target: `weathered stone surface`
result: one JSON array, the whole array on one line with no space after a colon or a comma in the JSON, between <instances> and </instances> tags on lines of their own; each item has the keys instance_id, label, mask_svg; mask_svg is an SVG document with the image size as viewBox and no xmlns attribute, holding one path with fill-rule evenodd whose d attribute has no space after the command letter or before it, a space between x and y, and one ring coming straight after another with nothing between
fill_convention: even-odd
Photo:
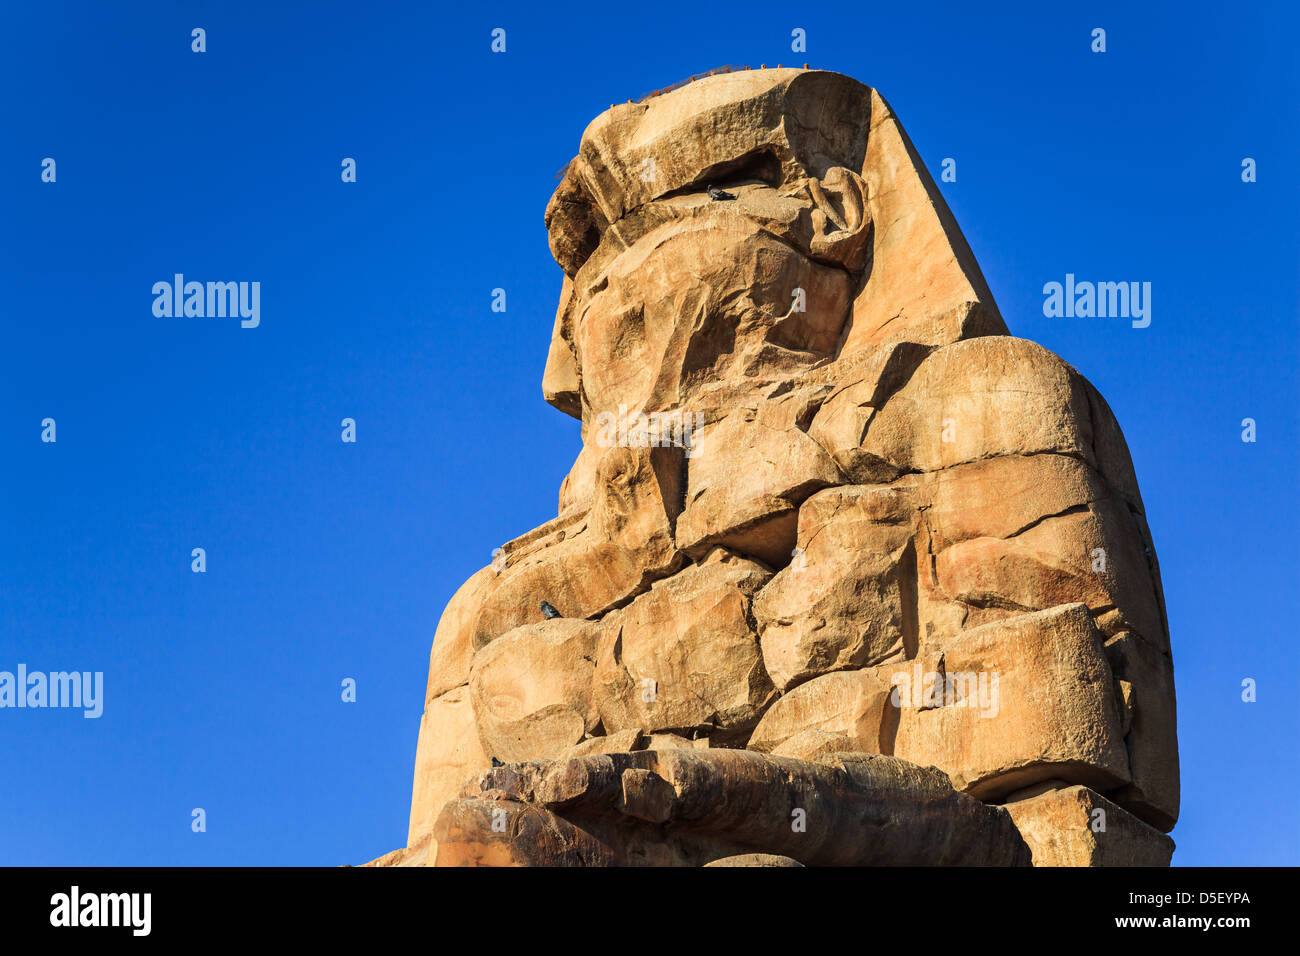
<instances>
[{"instance_id":1,"label":"weathered stone surface","mask_svg":"<svg viewBox=\"0 0 1300 956\"><path fill-rule=\"evenodd\" d=\"M1011 337L945 202L883 97L849 78L818 70L761 70L715 76L604 113L590 125L545 214L551 248L564 273L542 384L546 401L581 420L582 448L560 490L558 517L510 542L454 596L439 624L431 655L407 853L444 864L696 865L767 853L804 863L1024 862L1005 811L980 804L1012 799L1029 813L1031 787L1092 788L1144 825L1170 829L1178 814L1177 745L1168 625L1155 550L1126 442L1111 409L1079 372L1039 345ZM1033 833L1039 847L1069 817L1060 794ZM1122 861L1114 849L1073 845L1039 853ZM788 813L810 810L806 835L796 840ZM473 779L490 755L510 762ZM542 599L564 616L543 624ZM923 694L901 699L911 679Z\"/></svg>"},{"instance_id":2,"label":"weathered stone surface","mask_svg":"<svg viewBox=\"0 0 1300 956\"><path fill-rule=\"evenodd\" d=\"M707 737L697 737L690 739L677 734L667 733L657 733L645 736L645 744L643 749L652 750L657 750L681 748L692 749L704 749L710 746L712 741Z\"/></svg>"},{"instance_id":3,"label":"weathered stone surface","mask_svg":"<svg viewBox=\"0 0 1300 956\"><path fill-rule=\"evenodd\" d=\"M866 152L871 90L850 78L829 72L790 69L739 72L711 77L674 92L639 103L614 106L591 123L583 135L578 161L566 177L577 180L587 204L600 214L593 222L615 223L648 202L703 182L707 175L724 180L726 168L765 161L775 168L763 171L778 182L793 182L810 175L820 176L836 166L851 171L861 170ZM566 224L580 217L579 203L553 203L548 215L554 236L561 211ZM556 257L571 275L577 268L562 255ZM556 196L570 196L563 183ZM648 165L653 166L654 176L644 175Z\"/></svg>"},{"instance_id":4,"label":"weathered stone surface","mask_svg":"<svg viewBox=\"0 0 1300 956\"><path fill-rule=\"evenodd\" d=\"M763 226L732 207L724 212L699 195L664 201L663 215L688 217L664 223L607 263L599 274L588 274L601 264L593 261L576 276L572 339L581 370L585 420L623 407L648 412L684 407L706 412L728 408L723 400L700 405L710 392L705 386L712 381L751 382L754 388L765 379L797 373L833 355L849 311L852 279L844 270L820 264L773 236ZM680 206L693 201L709 212L707 219L696 219ZM795 290L803 290L808 305L803 312L790 311ZM783 302L780 318L772 317L772 302ZM694 275L696 282L682 283L682 275Z\"/></svg>"},{"instance_id":5,"label":"weathered stone surface","mask_svg":"<svg viewBox=\"0 0 1300 956\"><path fill-rule=\"evenodd\" d=\"M792 867L803 868L802 864L790 857L771 854L765 854L753 853L727 857L703 864L707 867Z\"/></svg>"},{"instance_id":6,"label":"weathered stone surface","mask_svg":"<svg viewBox=\"0 0 1300 956\"><path fill-rule=\"evenodd\" d=\"M946 204L891 108L876 90L871 93L870 127L862 171L869 197L868 214L877 227L873 236L871 272L854 303L851 325L842 351L847 355L879 343L901 340L935 346L981 335L1006 335L1006 328L974 258Z\"/></svg>"},{"instance_id":7,"label":"weathered stone surface","mask_svg":"<svg viewBox=\"0 0 1300 956\"><path fill-rule=\"evenodd\" d=\"M813 763L741 750L671 750L583 757L551 764L548 769L512 775L495 771L481 778L480 793L447 804L434 827L438 846L435 865L700 865L749 852L787 856L804 865L1028 865L1030 853L1005 811L954 791L944 774L890 757L843 753L828 763ZM491 826L494 812L505 814L505 828Z\"/></svg>"},{"instance_id":8,"label":"weathered stone surface","mask_svg":"<svg viewBox=\"0 0 1300 956\"><path fill-rule=\"evenodd\" d=\"M1078 512L1109 495L1100 474L1077 458L1056 454L996 457L959 465L924 476L922 504L926 505L925 519L930 528L931 549L937 554L954 545L977 538L1010 539L1029 531L1036 525L1055 516ZM1080 549L1072 546L1071 553Z\"/></svg>"},{"instance_id":9,"label":"weathered stone surface","mask_svg":"<svg viewBox=\"0 0 1300 956\"><path fill-rule=\"evenodd\" d=\"M762 662L758 642L749 619L750 596L771 574L760 565L718 549L703 564L691 566L654 586L622 609L606 616L596 672L595 696L602 723L609 733L638 727L648 732L703 727L713 734L738 736L751 729L774 692Z\"/></svg>"},{"instance_id":10,"label":"weathered stone surface","mask_svg":"<svg viewBox=\"0 0 1300 956\"><path fill-rule=\"evenodd\" d=\"M560 759L596 754L626 752L640 749L645 737L639 729L628 729L605 736L594 736L573 745L560 755Z\"/></svg>"},{"instance_id":11,"label":"weathered stone surface","mask_svg":"<svg viewBox=\"0 0 1300 956\"><path fill-rule=\"evenodd\" d=\"M444 803L455 798L463 783L489 766L491 760L481 747L468 687L463 686L446 692L428 703L422 718L418 737L407 846L414 848L430 837L434 822Z\"/></svg>"},{"instance_id":12,"label":"weathered stone surface","mask_svg":"<svg viewBox=\"0 0 1300 956\"><path fill-rule=\"evenodd\" d=\"M1172 839L1094 791L1082 786L1052 787L1040 794L1009 802L1005 806L1031 850L1033 865L1054 867L1131 866L1168 866L1175 847Z\"/></svg>"},{"instance_id":13,"label":"weathered stone surface","mask_svg":"<svg viewBox=\"0 0 1300 956\"><path fill-rule=\"evenodd\" d=\"M826 449L851 483L874 483L892 480L900 474L901 469L864 450L862 446L871 419L893 393L903 386L929 352L928 347L909 342L886 343L862 354L858 362L845 364L840 381L818 409L809 429L809 435Z\"/></svg>"},{"instance_id":14,"label":"weathered stone surface","mask_svg":"<svg viewBox=\"0 0 1300 956\"><path fill-rule=\"evenodd\" d=\"M563 282L553 330L551 343L543 376L543 396L547 402L565 413L577 418L581 418L581 396L576 364L571 345L564 337L565 327L565 316L572 299L572 287L571 282L566 275Z\"/></svg>"},{"instance_id":15,"label":"weathered stone surface","mask_svg":"<svg viewBox=\"0 0 1300 956\"><path fill-rule=\"evenodd\" d=\"M516 628L489 644L475 658L469 681L474 714L485 753L505 762L554 758L595 730L599 719L592 691L596 650L602 630L601 625L587 621L559 618Z\"/></svg>"},{"instance_id":16,"label":"weathered stone surface","mask_svg":"<svg viewBox=\"0 0 1300 956\"><path fill-rule=\"evenodd\" d=\"M904 654L906 641L915 641L913 585L916 575L912 533L915 515L907 492L892 487L856 487L830 488L811 497L800 510L797 546L803 554L786 567L755 597L754 614L760 628L764 664L779 688L786 689L806 679L832 671L872 665Z\"/></svg>"},{"instance_id":17,"label":"weathered stone surface","mask_svg":"<svg viewBox=\"0 0 1300 956\"><path fill-rule=\"evenodd\" d=\"M1131 720L1125 738L1133 783L1109 796L1145 821L1165 832L1172 829L1178 818L1180 799L1180 777L1176 735L1175 694L1172 663L1167 654L1131 633L1125 632L1110 640L1105 649L1113 671L1126 688L1131 709Z\"/></svg>"},{"instance_id":18,"label":"weathered stone surface","mask_svg":"<svg viewBox=\"0 0 1300 956\"><path fill-rule=\"evenodd\" d=\"M846 741L849 746L838 749L874 753L890 753L892 740L885 737L891 726L889 697L890 685L878 674L878 669L845 671L823 675L800 685L777 700L767 711L755 729L748 746L755 750L774 752L784 747L790 755L809 759L820 744L803 736L812 731ZM810 745L815 747L810 752L797 749Z\"/></svg>"},{"instance_id":19,"label":"weathered stone surface","mask_svg":"<svg viewBox=\"0 0 1300 956\"><path fill-rule=\"evenodd\" d=\"M496 571L490 565L471 576L452 597L443 613L436 630L431 650L426 695L426 704L441 695L468 682L473 655L477 648L474 641L476 621L486 597L496 578Z\"/></svg>"},{"instance_id":20,"label":"weathered stone surface","mask_svg":"<svg viewBox=\"0 0 1300 956\"><path fill-rule=\"evenodd\" d=\"M569 472L561 484L558 513L562 515L574 508L584 512L591 508L595 495L598 468L606 450L600 443L594 440L588 441L584 438L584 444Z\"/></svg>"},{"instance_id":21,"label":"weathered stone surface","mask_svg":"<svg viewBox=\"0 0 1300 956\"><path fill-rule=\"evenodd\" d=\"M789 562L795 545L798 505L818 490L841 482L844 478L826 451L795 424L779 429L768 422L744 413L733 415L703 430L694 444L687 468L686 505L676 525L676 544L689 554L701 554L717 544L752 557L779 568ZM740 447L748 450L744 456L735 454Z\"/></svg>"},{"instance_id":22,"label":"weathered stone surface","mask_svg":"<svg viewBox=\"0 0 1300 956\"><path fill-rule=\"evenodd\" d=\"M504 547L504 562L475 619L471 640L476 650L515 627L541 620L540 600L547 600L566 617L585 618L596 617L647 588L653 580L670 574L686 562L673 542L672 528L681 507L683 470L681 448L613 448L604 451L597 468L592 506L588 513L576 508Z\"/></svg>"},{"instance_id":23,"label":"weathered stone surface","mask_svg":"<svg viewBox=\"0 0 1300 956\"><path fill-rule=\"evenodd\" d=\"M1109 500L1101 500L1073 513L1048 518L1010 539L974 538L945 549L934 558L938 585L951 597L978 608L1002 610L1003 614L1048 608L1080 599L1095 613L1107 634L1132 629L1163 636L1163 625L1154 601L1155 593L1139 538L1129 516Z\"/></svg>"},{"instance_id":24,"label":"weathered stone surface","mask_svg":"<svg viewBox=\"0 0 1300 956\"><path fill-rule=\"evenodd\" d=\"M615 107L592 124L545 216L553 250L572 281L572 296L553 338L569 346L587 405L583 418L625 403L648 410L701 403L716 383L766 379L804 371L829 358L900 340L939 345L973 334L1006 333L979 271L941 197L878 93L833 73L791 70L717 76L647 102ZM736 200L715 204L705 195L709 178L726 183ZM568 365L548 363L548 381L568 381ZM829 108L845 111L828 123ZM732 407L715 398L712 409Z\"/></svg>"},{"instance_id":25,"label":"weathered stone surface","mask_svg":"<svg viewBox=\"0 0 1300 956\"><path fill-rule=\"evenodd\" d=\"M770 750L772 755L787 757L815 762L823 762L828 758L840 753L860 751L848 734L833 732L813 728L797 732Z\"/></svg>"},{"instance_id":26,"label":"weathered stone surface","mask_svg":"<svg viewBox=\"0 0 1300 956\"><path fill-rule=\"evenodd\" d=\"M984 280L942 197L884 98L845 76L820 71L764 70L713 77L644 103L614 107L587 128L580 152L547 210L546 221L556 259L572 277L629 214L667 195L714 181L751 182L808 193L809 224L822 235L806 240L810 252L834 255L851 268L859 265L859 220L878 224L870 236L873 268L855 303L846 353L883 341L948 342L972 334L1006 333ZM844 193L842 179L860 174L862 185L855 188L853 202L818 202L818 193ZM768 213L768 223L785 223L793 217ZM828 229L819 217L840 229Z\"/></svg>"},{"instance_id":27,"label":"weathered stone surface","mask_svg":"<svg viewBox=\"0 0 1300 956\"><path fill-rule=\"evenodd\" d=\"M901 389L892 395L872 419L861 448L905 470L930 472L965 462L1005 455L1027 455L1048 452L1071 455L1095 465L1088 396L1081 376L1060 359L1036 343L1004 336L988 336L959 342L933 350Z\"/></svg>"},{"instance_id":28,"label":"weathered stone surface","mask_svg":"<svg viewBox=\"0 0 1300 956\"><path fill-rule=\"evenodd\" d=\"M1101 638L1085 605L1072 604L976 627L945 643L942 649L924 652L908 666L900 666L891 681L901 706L893 754L919 764L937 767L947 773L957 788L983 799L995 799L1044 779L1057 778L1087 782L1103 792L1131 781L1111 672L1104 654Z\"/></svg>"},{"instance_id":29,"label":"weathered stone surface","mask_svg":"<svg viewBox=\"0 0 1300 956\"><path fill-rule=\"evenodd\" d=\"M1153 582L1151 552L1144 526L1095 468L1067 455L1041 454L1028 456L1004 456L962 464L931 473L900 479L894 487L909 488L920 517L916 550L929 558L918 565L920 632L929 635L951 635L955 629L1078 600L1086 601L1107 636L1128 628L1153 633L1158 646L1164 643L1163 603Z\"/></svg>"}]
</instances>

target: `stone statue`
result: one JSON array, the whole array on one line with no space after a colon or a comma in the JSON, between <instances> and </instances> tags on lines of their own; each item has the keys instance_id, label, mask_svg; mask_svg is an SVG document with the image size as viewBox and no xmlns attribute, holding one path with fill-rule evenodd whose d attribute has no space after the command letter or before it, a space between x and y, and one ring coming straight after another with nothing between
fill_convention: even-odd
<instances>
[{"instance_id":1,"label":"stone statue","mask_svg":"<svg viewBox=\"0 0 1300 956\"><path fill-rule=\"evenodd\" d=\"M877 92L835 72L766 68L714 75L596 117L545 212L551 250L565 275L542 387L547 402L582 421L583 447L560 490L558 517L507 544L452 597L436 631L417 752L408 846L375 862L380 865L811 865L912 864L1167 865L1179 800L1172 663L1158 567L1127 445L1107 403L1079 373L1039 345L1010 336L959 228L890 108Z\"/></svg>"}]
</instances>

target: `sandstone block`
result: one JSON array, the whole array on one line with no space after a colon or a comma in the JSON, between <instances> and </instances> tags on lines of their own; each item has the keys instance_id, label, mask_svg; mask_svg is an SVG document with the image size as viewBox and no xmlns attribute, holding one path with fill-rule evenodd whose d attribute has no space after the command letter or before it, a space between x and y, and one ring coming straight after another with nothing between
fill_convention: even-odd
<instances>
[{"instance_id":1,"label":"sandstone block","mask_svg":"<svg viewBox=\"0 0 1300 956\"><path fill-rule=\"evenodd\" d=\"M784 754L812 760L812 754L828 752L822 746L842 742L848 744L835 749L875 753L888 753L893 742L885 736L891 726L890 685L874 670L849 670L824 675L803 683L777 700L763 715L748 744L750 749L775 752L784 749Z\"/></svg>"},{"instance_id":2,"label":"sandstone block","mask_svg":"<svg viewBox=\"0 0 1300 956\"><path fill-rule=\"evenodd\" d=\"M787 689L804 680L833 671L867 666L903 655L906 642L915 640L914 591L916 560L912 541L914 510L907 490L882 486L828 488L810 498L799 510L798 547L803 554L780 572L755 598L754 614L760 628L764 664L778 688Z\"/></svg>"},{"instance_id":3,"label":"sandstone block","mask_svg":"<svg viewBox=\"0 0 1300 956\"><path fill-rule=\"evenodd\" d=\"M768 854L756 854L742 854L723 858L704 864L707 867L794 867L803 868L802 864L790 857Z\"/></svg>"},{"instance_id":4,"label":"sandstone block","mask_svg":"<svg viewBox=\"0 0 1300 956\"><path fill-rule=\"evenodd\" d=\"M1170 831L1178 819L1179 809L1180 777L1176 727L1176 700L1172 662L1169 656L1132 633L1124 632L1106 643L1106 652L1115 674L1128 686L1132 715L1125 739L1133 783L1109 796L1135 815L1162 831Z\"/></svg>"},{"instance_id":5,"label":"sandstone block","mask_svg":"<svg viewBox=\"0 0 1300 956\"><path fill-rule=\"evenodd\" d=\"M636 728L649 732L703 728L715 735L741 735L754 725L774 691L763 665L757 638L749 621L750 596L771 574L757 563L717 550L702 565L694 565L659 583L605 620L595 679L595 696L604 728L610 733Z\"/></svg>"},{"instance_id":6,"label":"sandstone block","mask_svg":"<svg viewBox=\"0 0 1300 956\"><path fill-rule=\"evenodd\" d=\"M435 865L676 865L695 866L748 853L787 856L803 865L1028 865L1031 854L1005 811L955 792L944 774L890 757L843 753L827 763L812 763L742 750L670 750L589 756L555 763L539 777L533 772L513 777L498 772L482 778L482 793L447 804L434 827L438 848ZM492 818L504 813L505 827L492 827Z\"/></svg>"},{"instance_id":7,"label":"sandstone block","mask_svg":"<svg viewBox=\"0 0 1300 956\"><path fill-rule=\"evenodd\" d=\"M484 648L475 658L469 686L478 730L485 752L505 762L556 757L596 728L599 718L592 692L596 650L602 626L591 622L560 618L514 629Z\"/></svg>"},{"instance_id":8,"label":"sandstone block","mask_svg":"<svg viewBox=\"0 0 1300 956\"><path fill-rule=\"evenodd\" d=\"M1039 795L1007 803L1005 807L1031 850L1034 866L1077 867L1114 866L1167 867L1175 847L1172 839L1094 791L1082 785L1050 789Z\"/></svg>"},{"instance_id":9,"label":"sandstone block","mask_svg":"<svg viewBox=\"0 0 1300 956\"><path fill-rule=\"evenodd\" d=\"M716 544L759 559L770 566L781 567L789 561L795 545L798 505L818 490L843 481L838 468L821 446L796 426L780 430L743 415L733 415L705 429L696 442L687 469L686 506L676 526L677 545L688 553L700 555ZM743 456L735 454L740 447L748 450Z\"/></svg>"},{"instance_id":10,"label":"sandstone block","mask_svg":"<svg viewBox=\"0 0 1300 956\"><path fill-rule=\"evenodd\" d=\"M901 708L893 754L918 764L937 767L948 774L956 788L990 801L1042 780L1058 778L1108 791L1131 780L1111 672L1103 652L1101 638L1084 604L1070 604L969 629L946 643L942 651L922 656L908 666L900 666L890 680Z\"/></svg>"}]
</instances>

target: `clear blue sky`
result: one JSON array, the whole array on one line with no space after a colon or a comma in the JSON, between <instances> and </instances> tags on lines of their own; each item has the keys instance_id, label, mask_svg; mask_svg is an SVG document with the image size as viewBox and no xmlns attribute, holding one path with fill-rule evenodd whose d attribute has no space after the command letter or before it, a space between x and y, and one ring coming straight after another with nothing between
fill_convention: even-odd
<instances>
[{"instance_id":1,"label":"clear blue sky","mask_svg":"<svg viewBox=\"0 0 1300 956\"><path fill-rule=\"evenodd\" d=\"M429 3L156 2L121 4L6 1L0 11L0 296L3 318L0 388L0 668L103 670L106 712L0 710L0 864L332 864L363 861L403 844L429 646L443 604L496 546L554 516L559 485L579 447L578 424L543 403L539 387L561 276L547 249L542 210L586 123L607 106L722 64L801 63L846 72L885 93L932 171L953 156L959 179L942 187L1012 331L1060 353L1106 395L1130 442L1163 571L1176 665L1183 792L1176 864L1297 863L1297 411L1298 313L1296 12L1281 5L1036 4L606 4L585 18L563 7L487 5L443 16ZM1118 319L1044 318L1042 286L1067 274L1153 283L1153 323L1141 331ZM180 271L192 279L261 281L261 327L244 331L235 320L154 318L151 285ZM357 158L358 183L340 182L342 157ZM507 29L507 53L489 52L491 28ZM1092 28L1107 29L1107 53L1089 52ZM207 29L207 53L190 52L191 28ZM208 572L191 573L191 548L206 548ZM343 417L357 420L357 444L339 441ZM1244 677L1258 680L1258 703L1240 702ZM793 28L807 30L808 53L789 51ZM358 703L339 700L344 677L357 679ZM1258 161L1258 183L1241 182L1242 158ZM1257 419L1258 442L1240 441L1242 418ZM57 183L40 182L42 158L57 160ZM193 807L207 810L207 833L190 832ZM57 420L57 443L39 441L43 418ZM507 289L507 313L490 311L493 288Z\"/></svg>"}]
</instances>

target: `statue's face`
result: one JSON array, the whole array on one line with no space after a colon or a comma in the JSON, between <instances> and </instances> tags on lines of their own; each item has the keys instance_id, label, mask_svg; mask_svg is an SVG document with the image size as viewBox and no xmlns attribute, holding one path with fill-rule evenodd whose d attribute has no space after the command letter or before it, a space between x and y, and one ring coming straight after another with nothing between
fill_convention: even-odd
<instances>
[{"instance_id":1,"label":"statue's face","mask_svg":"<svg viewBox=\"0 0 1300 956\"><path fill-rule=\"evenodd\" d=\"M576 276L571 312L573 341L589 411L662 410L691 405L692 399L714 383L756 380L805 368L834 354L850 310L855 280L848 270L816 262L783 234L791 230L763 219L775 208L786 221L797 221L808 205L765 185L736 187L737 200L712 202L703 194L662 201L650 215L669 218L615 254L598 255Z\"/></svg>"}]
</instances>

